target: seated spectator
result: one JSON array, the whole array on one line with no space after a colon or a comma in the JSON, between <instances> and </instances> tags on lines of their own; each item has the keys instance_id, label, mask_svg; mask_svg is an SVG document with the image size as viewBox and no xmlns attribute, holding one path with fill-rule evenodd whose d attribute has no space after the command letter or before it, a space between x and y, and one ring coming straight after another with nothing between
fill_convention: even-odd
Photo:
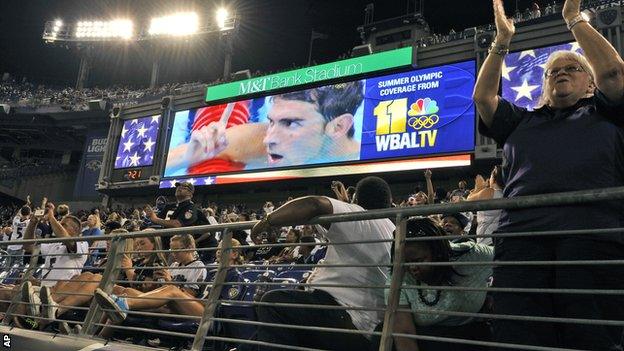
<instances>
[{"instance_id":1,"label":"seated spectator","mask_svg":"<svg viewBox=\"0 0 624 351\"><path fill-rule=\"evenodd\" d=\"M294 262L299 254L298 252L299 246L288 246L283 248L279 254L268 259L269 262L278 264L281 263L289 263ZM287 231L285 243L292 244L300 242L301 235L301 231L295 228L291 228Z\"/></svg>"},{"instance_id":2,"label":"seated spectator","mask_svg":"<svg viewBox=\"0 0 624 351\"><path fill-rule=\"evenodd\" d=\"M124 269L125 274L128 279L128 283L121 283L120 285L143 291L151 291L159 286L155 283L158 278L154 275L156 270L143 267L167 266L167 260L165 256L162 252L153 252L163 250L160 236L150 236L148 237L140 237L134 239L134 251L140 251L137 255L138 257L132 260L129 255L124 255L120 264L121 268ZM154 229L148 229L142 231L153 231Z\"/></svg>"},{"instance_id":3,"label":"seated spectator","mask_svg":"<svg viewBox=\"0 0 624 351\"><path fill-rule=\"evenodd\" d=\"M90 304L94 291L98 287L102 277L102 273L107 262L107 257L105 257L94 264L94 269L90 272L84 272L78 275L73 276L67 283L62 290L58 290L53 293L48 287L42 287L40 291L40 300L42 305L40 315L44 318L39 321L39 328L42 330L56 319L61 318L62 315L74 307L86 306ZM134 247L133 239L125 239L122 249L124 251L133 251ZM117 276L117 280L123 280L127 279L124 270L120 270ZM115 229L112 234L118 234L127 233L125 229ZM60 330L68 330L69 328L65 322L60 322ZM126 290L122 287L115 284L114 291ZM106 240L107 252L110 247L110 240ZM27 300L32 301L36 300L31 294Z\"/></svg>"},{"instance_id":4,"label":"seated spectator","mask_svg":"<svg viewBox=\"0 0 624 351\"><path fill-rule=\"evenodd\" d=\"M313 253L314 248L315 250L315 245L302 245L297 247L298 249L298 254L295 259L294 263L299 264L309 264L313 265L318 263L314 254ZM317 243L313 236L302 236L300 239L300 243Z\"/></svg>"},{"instance_id":5,"label":"seated spectator","mask_svg":"<svg viewBox=\"0 0 624 351\"><path fill-rule=\"evenodd\" d=\"M442 215L442 226L447 235L460 235L465 236L461 238L451 239L451 241L455 243L459 243L471 240L475 241L474 238L468 236L465 230L466 227L469 223L469 218L464 215L460 213L449 213Z\"/></svg>"},{"instance_id":6,"label":"seated spectator","mask_svg":"<svg viewBox=\"0 0 624 351\"><path fill-rule=\"evenodd\" d=\"M280 254L282 248L274 246L266 246L254 248L252 245L248 250L248 256L250 262L259 261L263 261ZM270 228L264 232L252 232L251 238L255 245L277 244L277 240L278 236L277 232L275 228Z\"/></svg>"},{"instance_id":7,"label":"seated spectator","mask_svg":"<svg viewBox=\"0 0 624 351\"><path fill-rule=\"evenodd\" d=\"M329 265L338 264L349 264L380 265L376 267L362 267L336 268L319 266L308 280L313 289L308 291L296 290L271 290L263 296L262 302L271 303L288 303L339 306L380 307L384 305L383 292L378 289L357 288L362 285L385 285L387 267L390 262L390 242L367 243L357 244L362 240L392 240L393 224L389 219L375 219L352 222L339 222L317 227L330 242L340 242L353 241L351 245L338 245L328 246L325 262ZM368 209L390 208L392 201L390 188L383 179L376 177L367 177L358 182L353 205L327 197L313 196L298 198L286 203L255 225L252 230L252 237L275 227L306 222L319 215L358 212ZM378 311L341 309L296 308L271 305L262 305L257 307L258 320L267 323L276 323L286 325L303 325L372 331L382 318ZM367 350L371 341L359 334L341 334L322 332L314 332L315 337L310 337L310 332L306 330L260 326L257 335L258 341L296 346L336 350ZM325 286L336 284L354 286L350 289ZM261 346L260 350L268 350L272 348ZM314 287L315 283L324 287Z\"/></svg>"},{"instance_id":8,"label":"seated spectator","mask_svg":"<svg viewBox=\"0 0 624 351\"><path fill-rule=\"evenodd\" d=\"M473 317L453 316L434 313L423 313L419 311L444 311L478 313L482 308L486 300L486 291L439 290L418 288L414 289L404 288L400 292L399 308L412 310L413 312L397 312L394 323L394 333L422 335L474 340L489 341L490 337L489 326ZM479 288L486 288L492 273L492 265L432 266L424 266L412 265L405 268L403 285L422 285ZM471 241L460 243L451 243L445 240L429 240L427 241L405 241L404 258L406 264L426 262L480 262L493 260L493 247L477 244ZM409 339L394 336L395 350L400 351L425 350L430 351L474 351L487 349L479 346L435 341ZM406 239L428 236L434 237L447 235L435 221L428 218L412 218L407 221L406 230ZM392 278L388 277L388 285Z\"/></svg>"},{"instance_id":9,"label":"seated spectator","mask_svg":"<svg viewBox=\"0 0 624 351\"><path fill-rule=\"evenodd\" d=\"M88 251L88 243L84 241L45 243L40 245L40 254L46 258L41 279L27 282L22 285L22 299L29 304L19 306L17 311L26 311L26 315L34 316L38 315L37 302L31 298L33 291L45 286L49 288L54 292L63 290L72 276L80 274L86 260ZM57 238L76 237L80 236L81 223L75 216L67 215L59 222L54 215L54 205L48 201L44 217L49 221ZM33 239L36 226L41 218L32 216L24 234L24 240ZM0 288L0 299L9 300L16 292L18 286L8 285ZM24 244L24 252L30 254L34 249L34 243ZM54 269L61 266L65 269ZM50 255L67 254L59 256Z\"/></svg>"},{"instance_id":10,"label":"seated spectator","mask_svg":"<svg viewBox=\"0 0 624 351\"><path fill-rule=\"evenodd\" d=\"M233 238L231 241L231 247L233 248L229 255L228 268L224 282L229 283L237 283L241 281L239 270L240 269L232 266L240 266L245 264L245 257L240 249L241 243L237 240ZM237 284L225 284L222 288L220 296L220 299L225 300L233 299L237 298L242 291L243 285ZM220 263L222 258L222 250L221 252L222 242L219 242L218 248L220 249L216 251L216 263ZM208 296L211 288L209 285L206 290L205 296Z\"/></svg>"},{"instance_id":11,"label":"seated spectator","mask_svg":"<svg viewBox=\"0 0 624 351\"><path fill-rule=\"evenodd\" d=\"M133 297L122 297L106 293L100 289L96 289L95 296L96 300L114 323L121 323L127 317L128 311L137 310L150 310L167 307L172 313L196 316L202 316L204 311L204 304L196 299L200 297L199 285L193 283L205 281L206 270L178 268L182 266L189 267L204 267L202 262L194 259L196 252L178 252L173 254L178 265L171 266L171 272L164 270L159 276L168 281L179 281L189 283L177 286L167 285L153 291ZM171 248L177 250L194 248L194 241L191 235L182 235L171 238ZM240 256L237 250L232 250L230 257L230 263L237 264L240 260ZM221 261L221 250L217 250L217 259ZM235 245L233 239L233 245L241 246L237 241ZM180 301L180 299L190 299L187 301Z\"/></svg>"}]
</instances>

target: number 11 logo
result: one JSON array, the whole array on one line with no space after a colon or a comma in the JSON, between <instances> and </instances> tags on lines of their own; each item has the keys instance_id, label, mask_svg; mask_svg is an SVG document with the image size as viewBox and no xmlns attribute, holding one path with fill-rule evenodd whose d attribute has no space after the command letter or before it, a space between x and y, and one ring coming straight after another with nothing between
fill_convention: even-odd
<instances>
[{"instance_id":1,"label":"number 11 logo","mask_svg":"<svg viewBox=\"0 0 624 351\"><path fill-rule=\"evenodd\" d=\"M403 99L389 100L380 102L374 109L373 112L377 118L376 135L381 135L406 132L407 104L407 98L401 98Z\"/></svg>"}]
</instances>

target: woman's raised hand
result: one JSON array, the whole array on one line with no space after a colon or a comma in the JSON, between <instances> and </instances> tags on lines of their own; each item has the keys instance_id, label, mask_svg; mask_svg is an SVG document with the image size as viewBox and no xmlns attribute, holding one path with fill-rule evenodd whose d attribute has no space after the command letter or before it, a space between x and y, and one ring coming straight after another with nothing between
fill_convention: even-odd
<instances>
[{"instance_id":1,"label":"woman's raised hand","mask_svg":"<svg viewBox=\"0 0 624 351\"><path fill-rule=\"evenodd\" d=\"M513 19L506 17L503 2L502 0L493 0L493 5L497 35L497 42L507 44L511 41L511 37L515 34L515 27Z\"/></svg>"}]
</instances>

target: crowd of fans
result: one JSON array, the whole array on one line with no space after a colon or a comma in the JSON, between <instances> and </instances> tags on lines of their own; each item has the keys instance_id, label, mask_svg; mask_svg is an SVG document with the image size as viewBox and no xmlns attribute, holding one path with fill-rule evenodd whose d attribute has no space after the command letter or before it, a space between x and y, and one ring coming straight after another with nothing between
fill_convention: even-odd
<instances>
[{"instance_id":1,"label":"crowd of fans","mask_svg":"<svg viewBox=\"0 0 624 351\"><path fill-rule=\"evenodd\" d=\"M98 87L78 89L30 82L25 78L19 81L6 75L0 85L0 103L22 106L34 107L49 106L61 106L64 110L73 111L83 111L89 109L89 100L107 100L116 105L130 105L157 98L161 96L173 94L187 93L204 85L200 82L176 83L167 83L154 88L146 88L126 86L114 86L103 88Z\"/></svg>"},{"instance_id":2,"label":"crowd of fans","mask_svg":"<svg viewBox=\"0 0 624 351\"><path fill-rule=\"evenodd\" d=\"M260 208L249 208L245 204L227 205L208 203L203 206L193 203L194 186L189 183L177 183L175 203L163 197L157 198L155 205L136 208L126 208L78 210L63 204L55 206L49 202L44 209L30 204L30 197L25 206L7 205L1 207L3 240L73 236L92 237L163 228L260 220L252 230L234 230L232 244L242 248L231 257L231 265L249 264L253 267L275 264L293 264L296 269L306 265L309 270L328 259L330 263L345 254L335 252L348 249L344 246L324 246L329 241L339 240L320 226L304 225L292 226L279 224L283 217L294 222L293 217L306 215L310 218L298 218L303 222L322 213L302 211L302 201L330 201L334 209L324 213L336 213L341 206L356 202L346 211L391 207L408 207L436 203L465 201L489 187L489 182L478 176L474 189L466 189L467 181L460 181L457 189L434 191L431 171L425 171L426 193L417 188L412 194L396 199L396 204L392 204L389 189L386 193L388 200L386 205L377 207L356 198L364 195L361 184L347 187L340 181L333 182L331 187L336 199L321 197L289 198L282 203L267 202ZM16 318L15 323L23 327L44 329L57 324L49 322L71 310L70 306L87 306L91 298L76 298L63 294L68 291L94 296L105 308L114 310L109 316L111 323L123 323L129 310L151 310L162 307L163 303L138 302L145 296L158 296L166 299L202 297L203 290L192 282L204 281L207 270L190 270L178 281L190 283L181 289L170 285L161 286L153 281L172 281L176 275L176 267L194 262L209 267L219 262L220 251L203 251L208 248L220 248L221 233L199 235L186 235L139 238L125 244L127 251L137 250L149 252L122 259L122 279L140 283L116 286L110 295L98 288L102 272L95 267L103 267L107 262L106 251L110 241L97 241L67 249L85 258L76 264L77 269L54 278L70 280L66 285L43 281L34 285L29 283L23 285L22 290L27 302L44 304L40 309L23 308L26 315L47 317L41 322L36 318ZM465 249L481 248L476 243L477 218L469 214L453 213L431 217L431 225L441 235L460 235L466 238L453 241L452 245ZM25 264L20 256L32 252L32 245L10 245L5 248L9 256L5 263L5 270L17 264ZM203 304L172 305L166 302L172 313L201 316L203 312ZM257 288L255 300L279 302L285 293ZM188 252L173 252L167 256L147 254L152 250L182 250L196 248L203 249L187 256ZM317 283L331 283L336 277L332 274L322 279L324 273L309 271ZM19 285L0 287L0 300L11 295ZM359 303L366 303L370 298L382 305L383 296L375 296L367 292ZM261 328L257 331L259 339L274 338L273 331ZM239 280L238 270L231 269L228 273L227 281L231 282ZM142 270L140 266L171 266L163 271ZM390 220L383 220L388 231L386 239L391 239L394 226ZM356 341L360 346L369 343L364 339L355 338L347 340L345 346ZM59 332L73 332L66 323L58 323ZM109 329L101 333L107 337L120 337ZM267 321L265 312L257 310L257 319ZM285 247L265 246L253 246L280 243L290 245ZM362 244L369 255L378 251ZM231 299L233 292L230 288L222 298ZM352 229L343 233L362 232L363 228ZM42 255L52 252L50 248L41 248ZM390 256L381 258L380 264L387 264ZM358 261L362 259L362 252L353 257ZM379 284L385 283L386 276L380 276ZM53 309L46 309L45 304L52 304ZM278 311L284 317L289 311ZM55 264L46 261L47 268ZM391 243L382 243L383 248Z\"/></svg>"},{"instance_id":3,"label":"crowd of fans","mask_svg":"<svg viewBox=\"0 0 624 351\"><path fill-rule=\"evenodd\" d=\"M501 68L515 29L514 20L507 17L501 0L493 1L497 35L478 76L473 97L479 114L480 132L503 145L505 164L493 168L488 178L477 174L472 188L462 179L455 190L435 188L430 170L424 173L426 186L404 197L393 197L389 184L379 177L367 176L351 187L335 180L331 186L335 197L307 196L253 209L243 205L194 204L195 186L188 182L175 183L175 202L159 196L153 207L79 210L45 201L37 208L28 198L25 206L7 205L0 212L8 222L2 227L3 241L53 237L87 237L89 241L66 241L50 243L11 242L3 255L5 272L33 261L37 251L45 261L31 280L21 282L18 275L0 285L0 311L12 315L14 324L23 328L73 333L65 317L79 307L99 305L105 316L97 334L107 338L124 338L117 326L129 322L129 315L141 310L196 318L204 315L206 305L200 300L217 294L201 284L213 278L215 263L229 262L219 299L231 301L248 294L256 305L244 315L255 323L246 338L260 342L255 345L237 343L216 349L273 350L269 343L316 349L347 350L377 349L380 338L363 334L383 330L383 317L388 301L399 301L392 320L396 350L491 350L485 342L510 343L513 347L621 350L624 300L620 293L624 268L604 260L622 261L624 248L620 227L624 222L622 202L612 201L577 203L572 205L523 207L463 213L451 212L406 218L399 232L389 218L354 220L317 225L296 225L320 216L335 214L343 216L362 211L526 196L622 186L624 169L623 153L624 63L614 48L581 16L579 0L567 0L561 13L586 56L571 52L554 52L545 64L541 107L530 112L498 96ZM251 230L232 230L231 250L225 250L224 232L183 233L169 237L158 230L255 220ZM307 270L289 285L267 268L282 264ZM387 269L395 260L404 264L399 294L390 298L393 271ZM118 275L108 284L102 284L108 259L120 258ZM211 335L240 338L244 326L220 326ZM147 236L110 242L113 235L147 230ZM237 319L220 306L214 314L219 320ZM18 293L22 303L10 314L8 301ZM264 272L251 279L243 280L244 268ZM121 245L121 256L107 257L111 245ZM162 345L158 335L144 342L150 346ZM591 148L577 148L578 139L587 138ZM276 289L261 288L266 281L284 285ZM166 325L162 318L138 325ZM398 234L406 234L404 240L393 244ZM340 334L330 328L348 330Z\"/></svg>"},{"instance_id":4,"label":"crowd of fans","mask_svg":"<svg viewBox=\"0 0 624 351\"><path fill-rule=\"evenodd\" d=\"M58 162L54 162L39 160L13 160L11 161L0 165L0 180L9 179L16 179L24 177L41 175L65 172L74 171L76 167L70 164L63 164Z\"/></svg>"},{"instance_id":5,"label":"crowd of fans","mask_svg":"<svg viewBox=\"0 0 624 351\"><path fill-rule=\"evenodd\" d=\"M518 10L514 14L512 18L517 25L528 25L537 20L544 20L550 17L556 17L560 15L563 4L556 1L543 2L542 8L537 1L533 3L523 11ZM420 47L426 47L462 39L473 38L476 33L488 31L493 31L495 27L494 24L488 24L483 26L468 28L458 32L452 29L446 34L434 33L428 37L419 39L416 44ZM620 4L619 0L595 0L583 2L583 7L589 9L596 9Z\"/></svg>"}]
</instances>

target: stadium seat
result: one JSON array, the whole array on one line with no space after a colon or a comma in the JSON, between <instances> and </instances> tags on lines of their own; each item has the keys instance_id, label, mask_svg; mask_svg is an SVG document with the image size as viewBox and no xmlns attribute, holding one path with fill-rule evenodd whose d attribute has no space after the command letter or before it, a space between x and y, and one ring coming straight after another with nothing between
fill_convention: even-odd
<instances>
[{"instance_id":1,"label":"stadium seat","mask_svg":"<svg viewBox=\"0 0 624 351\"><path fill-rule=\"evenodd\" d=\"M327 251L327 247L326 246L319 249L314 253L313 257L313 261L314 263L318 263L321 259L324 259Z\"/></svg>"},{"instance_id":2,"label":"stadium seat","mask_svg":"<svg viewBox=\"0 0 624 351\"><path fill-rule=\"evenodd\" d=\"M291 278L296 280L296 282L302 282L306 280L312 272L311 270L296 270L292 269L294 270L287 270L282 272L277 275L277 278Z\"/></svg>"},{"instance_id":3,"label":"stadium seat","mask_svg":"<svg viewBox=\"0 0 624 351\"><path fill-rule=\"evenodd\" d=\"M16 284L17 282L20 278L22 274L22 273L26 271L28 267L28 265L24 265L19 263L15 263L11 268L7 274L2 280L2 284Z\"/></svg>"},{"instance_id":4,"label":"stadium seat","mask_svg":"<svg viewBox=\"0 0 624 351\"><path fill-rule=\"evenodd\" d=\"M253 282L257 281L259 276L264 275L264 276L272 278L276 276L276 272L272 270L264 269L253 269L251 270L246 270L242 272L241 273L241 278L247 280L251 282Z\"/></svg>"},{"instance_id":5,"label":"stadium seat","mask_svg":"<svg viewBox=\"0 0 624 351\"><path fill-rule=\"evenodd\" d=\"M269 270L250 270L244 271L241 275L245 282L249 283L262 282L271 282L276 275L275 271ZM260 285L246 285L244 291L244 301L256 301L271 287Z\"/></svg>"},{"instance_id":6,"label":"stadium seat","mask_svg":"<svg viewBox=\"0 0 624 351\"><path fill-rule=\"evenodd\" d=\"M275 278L274 280L273 278L273 283L279 283L279 285L272 285L270 290L289 289L296 289L300 286L299 285L295 285L299 283L300 282L296 279L292 278Z\"/></svg>"}]
</instances>

